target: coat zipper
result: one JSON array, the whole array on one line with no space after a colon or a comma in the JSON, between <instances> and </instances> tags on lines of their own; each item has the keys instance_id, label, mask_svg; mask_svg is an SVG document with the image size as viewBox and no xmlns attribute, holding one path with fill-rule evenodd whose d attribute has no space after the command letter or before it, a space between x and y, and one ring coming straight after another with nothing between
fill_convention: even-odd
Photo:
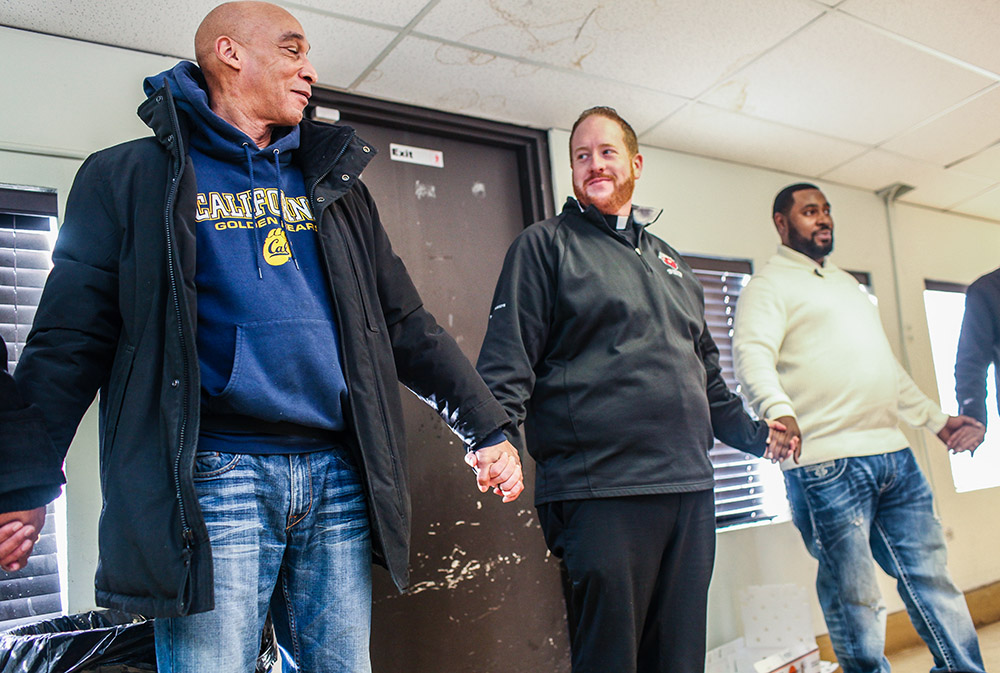
<instances>
[{"instance_id":1,"label":"coat zipper","mask_svg":"<svg viewBox=\"0 0 1000 673\"><path fill-rule=\"evenodd\" d=\"M652 267L650 266L642 252L641 247L642 239L645 227L639 226L637 232L637 243L634 247L627 238L617 232L609 230L606 225L601 227L609 235L616 240L629 247L634 251L642 262L647 272L653 273Z\"/></svg>"},{"instance_id":2,"label":"coat zipper","mask_svg":"<svg viewBox=\"0 0 1000 673\"><path fill-rule=\"evenodd\" d=\"M644 232L644 227L639 226L637 230L637 244L634 249L635 251L642 261L646 269L649 273L653 273L653 270L646 259L646 258L642 253L641 248Z\"/></svg>"},{"instance_id":3,"label":"coat zipper","mask_svg":"<svg viewBox=\"0 0 1000 673\"><path fill-rule=\"evenodd\" d=\"M171 221L173 202L179 188L179 181L184 166L178 161L166 202L164 216L167 244L168 275L177 323L177 329L182 351L182 386L182 412L177 453L174 458L173 475L185 550L189 552L193 545L193 534L189 524L180 485L180 463L185 443L190 401L188 391L190 368L180 306L175 268L174 239ZM179 126L174 108L168 106L174 142L180 143Z\"/></svg>"}]
</instances>

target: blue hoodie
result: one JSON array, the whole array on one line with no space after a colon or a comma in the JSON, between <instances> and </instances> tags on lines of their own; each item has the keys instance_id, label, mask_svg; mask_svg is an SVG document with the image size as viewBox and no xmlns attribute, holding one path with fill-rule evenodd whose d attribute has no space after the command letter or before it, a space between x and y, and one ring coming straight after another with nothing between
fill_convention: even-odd
<instances>
[{"instance_id":1,"label":"blue hoodie","mask_svg":"<svg viewBox=\"0 0 1000 673\"><path fill-rule=\"evenodd\" d=\"M338 331L332 311L332 294L322 266L317 227L306 193L302 172L290 160L299 143L299 127L276 128L269 146L260 150L249 136L211 111L204 79L196 64L184 62L145 81L147 95L167 83L181 113L191 118L190 153L197 181L197 345L201 375L203 428L199 441L199 450L238 453L289 453L329 448L332 442L319 431L343 431L347 388L342 369ZM266 423L282 423L281 435L260 431ZM227 418L224 431L213 430L213 419Z\"/></svg>"}]
</instances>

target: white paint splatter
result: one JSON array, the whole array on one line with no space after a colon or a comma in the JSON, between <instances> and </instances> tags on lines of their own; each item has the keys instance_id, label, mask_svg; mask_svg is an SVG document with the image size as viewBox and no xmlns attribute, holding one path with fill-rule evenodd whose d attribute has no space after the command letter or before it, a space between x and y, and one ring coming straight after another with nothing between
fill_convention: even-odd
<instances>
[{"instance_id":1,"label":"white paint splatter","mask_svg":"<svg viewBox=\"0 0 1000 673\"><path fill-rule=\"evenodd\" d=\"M453 590L465 582L482 578L495 582L495 576L503 567L522 564L524 557L514 552L507 554L501 554L487 560L468 558L468 554L460 545L455 545L450 553L442 558L442 567L436 571L440 577L436 580L427 580L414 584L406 593L411 595L430 590Z\"/></svg>"},{"instance_id":2,"label":"white paint splatter","mask_svg":"<svg viewBox=\"0 0 1000 673\"><path fill-rule=\"evenodd\" d=\"M429 198L433 199L436 198L436 187L437 186L423 183L418 180L415 183L415 195L419 201L425 198Z\"/></svg>"}]
</instances>

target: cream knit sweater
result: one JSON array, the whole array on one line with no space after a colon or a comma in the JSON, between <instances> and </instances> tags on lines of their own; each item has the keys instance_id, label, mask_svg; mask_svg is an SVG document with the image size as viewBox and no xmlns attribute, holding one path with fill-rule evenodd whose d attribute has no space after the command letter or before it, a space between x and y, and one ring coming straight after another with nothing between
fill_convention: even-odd
<instances>
[{"instance_id":1,"label":"cream knit sweater","mask_svg":"<svg viewBox=\"0 0 1000 673\"><path fill-rule=\"evenodd\" d=\"M783 245L776 254L752 279L739 298L735 323L734 352L736 374L751 405L763 419L794 415L804 436L800 465L813 464L844 457L874 455L899 450L909 445L898 425L899 418L938 433L948 417L919 390L894 357L872 299L854 278L828 261L822 267L808 257ZM782 469L798 467L790 460L784 461Z\"/></svg>"}]
</instances>

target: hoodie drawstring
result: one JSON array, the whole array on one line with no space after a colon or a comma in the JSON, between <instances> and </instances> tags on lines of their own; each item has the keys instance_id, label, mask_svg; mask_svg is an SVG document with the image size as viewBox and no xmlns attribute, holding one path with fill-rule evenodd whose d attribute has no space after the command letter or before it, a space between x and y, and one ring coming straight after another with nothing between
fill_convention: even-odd
<instances>
[{"instance_id":1,"label":"hoodie drawstring","mask_svg":"<svg viewBox=\"0 0 1000 673\"><path fill-rule=\"evenodd\" d=\"M297 270L299 270L299 266L296 259L290 236L283 216L284 210L284 202L283 193L281 187L281 176L279 156L280 149L274 148L273 153L277 177L279 202L279 219L281 228L285 233L285 237L291 258Z\"/></svg>"},{"instance_id":2,"label":"hoodie drawstring","mask_svg":"<svg viewBox=\"0 0 1000 673\"><path fill-rule=\"evenodd\" d=\"M258 229L255 214L256 209L255 186L252 154L248 143L244 142L242 145L245 151L248 166L250 186L250 212L249 214L252 225L254 241L253 246L256 267L258 271L259 279L262 279L262 270L260 264L260 253L257 251L262 250L262 245L259 239Z\"/></svg>"},{"instance_id":3,"label":"hoodie drawstring","mask_svg":"<svg viewBox=\"0 0 1000 673\"><path fill-rule=\"evenodd\" d=\"M253 156L248 142L242 143L247 161L250 185L250 218L253 224L254 248L254 256L259 278L262 279L262 269L260 263L260 259L263 249L260 239L255 216L256 206L256 195L253 162ZM278 213L281 230L285 235L285 240L291 258L297 270L301 269L297 261L284 217L284 202L281 181L281 174L279 154L280 150L274 147L273 152L277 180L278 206Z\"/></svg>"}]
</instances>

